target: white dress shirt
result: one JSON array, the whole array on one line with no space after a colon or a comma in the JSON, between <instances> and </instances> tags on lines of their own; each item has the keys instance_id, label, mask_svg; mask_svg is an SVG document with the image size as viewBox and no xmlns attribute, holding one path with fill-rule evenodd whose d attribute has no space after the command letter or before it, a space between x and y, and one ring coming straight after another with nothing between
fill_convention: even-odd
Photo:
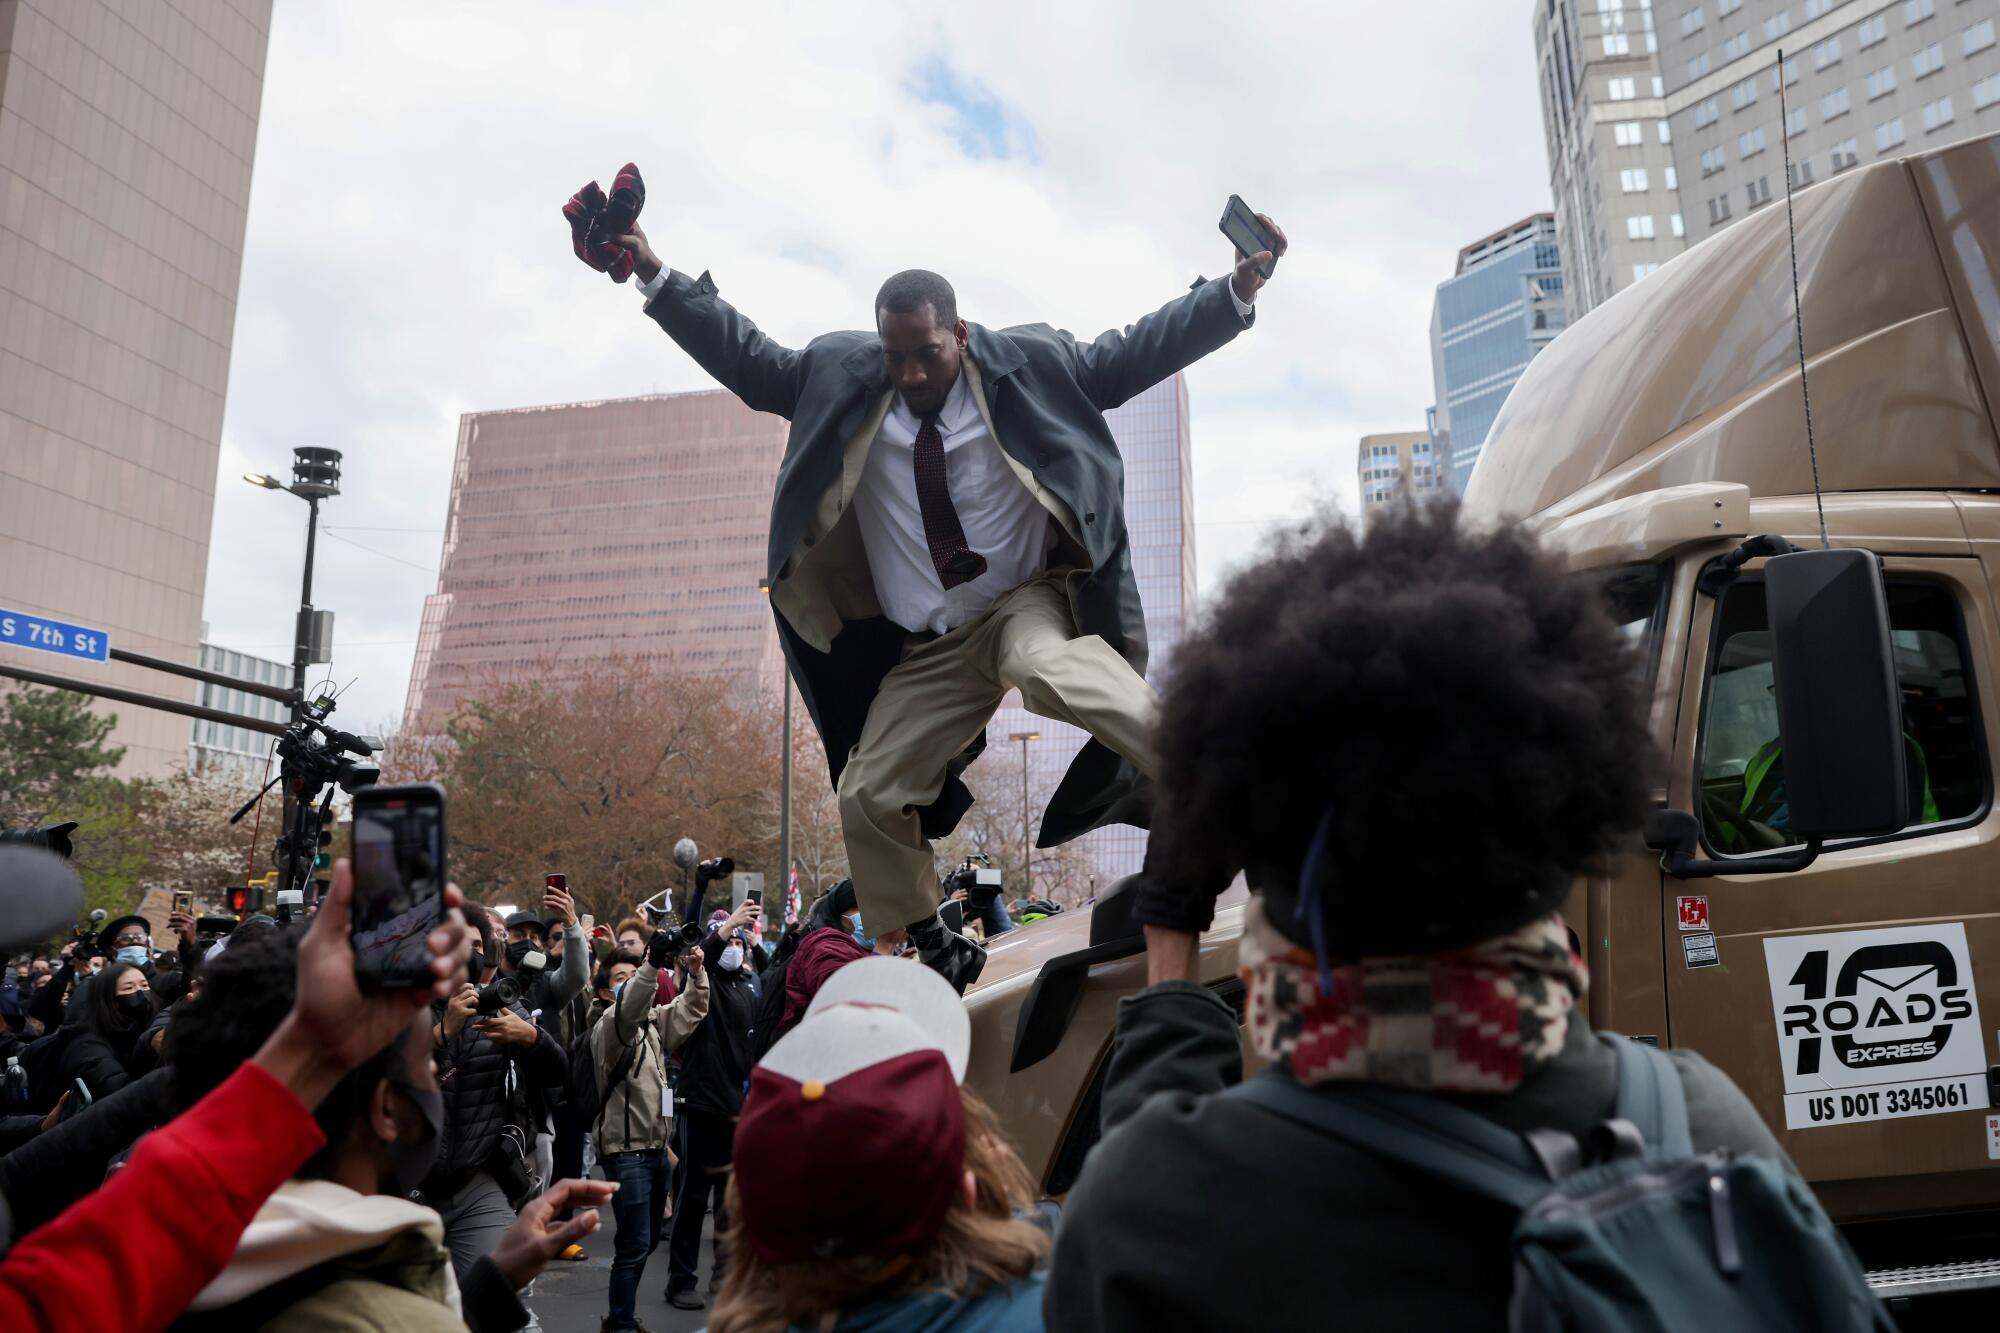
<instances>
[{"instance_id":1,"label":"white dress shirt","mask_svg":"<svg viewBox=\"0 0 2000 1333\"><path fill-rule=\"evenodd\" d=\"M979 616L1006 593L1044 571L1049 543L1050 514L1013 472L980 413L964 374L957 376L936 422L945 452L947 484L968 548L986 558L986 570L975 579L946 590L931 558L915 482L914 445L920 422L897 393L871 446L852 501L882 613L906 630L945 633ZM662 289L671 270L663 266L653 280L636 285L643 305ZM1224 283L1240 317L1248 323L1253 308Z\"/></svg>"},{"instance_id":2,"label":"white dress shirt","mask_svg":"<svg viewBox=\"0 0 2000 1333\"><path fill-rule=\"evenodd\" d=\"M1014 473L985 424L964 374L958 375L936 420L945 453L947 486L969 549L985 557L987 568L976 579L945 589L931 557L915 480L914 446L921 422L896 394L871 447L852 501L882 612L907 630L945 633L982 614L1002 595L1039 574L1045 566L1050 514Z\"/></svg>"}]
</instances>

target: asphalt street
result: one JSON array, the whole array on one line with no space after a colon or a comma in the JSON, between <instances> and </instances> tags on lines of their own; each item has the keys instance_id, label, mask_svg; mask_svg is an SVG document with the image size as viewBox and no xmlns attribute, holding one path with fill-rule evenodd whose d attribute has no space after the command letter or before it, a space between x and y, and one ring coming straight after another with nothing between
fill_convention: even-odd
<instances>
[{"instance_id":1,"label":"asphalt street","mask_svg":"<svg viewBox=\"0 0 2000 1333\"><path fill-rule=\"evenodd\" d=\"M601 1228L585 1241L586 1260L552 1262L523 1301L536 1316L540 1327L550 1333L596 1333L605 1315L611 1264L615 1243L615 1221L611 1207L600 1208ZM666 1304L664 1295L668 1273L668 1254L663 1241L647 1261L638 1293L637 1314L639 1322L651 1333L692 1333L706 1326L708 1311L680 1311ZM699 1294L707 1301L710 1297L706 1289L712 1257L712 1214L702 1240Z\"/></svg>"}]
</instances>

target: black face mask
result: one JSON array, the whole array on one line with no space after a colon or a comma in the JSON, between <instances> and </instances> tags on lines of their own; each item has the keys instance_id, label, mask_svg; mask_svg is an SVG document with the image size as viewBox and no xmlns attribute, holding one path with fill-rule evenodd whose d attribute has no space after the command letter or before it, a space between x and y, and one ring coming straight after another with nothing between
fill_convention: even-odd
<instances>
[{"instance_id":1,"label":"black face mask","mask_svg":"<svg viewBox=\"0 0 2000 1333\"><path fill-rule=\"evenodd\" d=\"M486 961L480 950L474 949L469 954L467 966L467 977L475 985L479 984L486 966Z\"/></svg>"},{"instance_id":2,"label":"black face mask","mask_svg":"<svg viewBox=\"0 0 2000 1333\"><path fill-rule=\"evenodd\" d=\"M136 991L116 997L115 1007L124 1026L128 1029L138 1027L150 1022L155 1012L150 992Z\"/></svg>"},{"instance_id":3,"label":"black face mask","mask_svg":"<svg viewBox=\"0 0 2000 1333\"><path fill-rule=\"evenodd\" d=\"M538 971L544 968L531 968L523 969L523 965L529 954L542 952L541 946L532 940L524 940L509 943L506 947L505 954L511 968L518 970Z\"/></svg>"}]
</instances>

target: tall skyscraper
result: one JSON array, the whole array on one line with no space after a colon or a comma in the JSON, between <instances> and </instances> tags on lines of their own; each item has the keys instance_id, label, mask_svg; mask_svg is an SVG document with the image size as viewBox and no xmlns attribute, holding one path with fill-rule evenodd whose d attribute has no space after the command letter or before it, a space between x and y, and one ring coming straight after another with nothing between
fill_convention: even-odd
<instances>
[{"instance_id":1,"label":"tall skyscraper","mask_svg":"<svg viewBox=\"0 0 2000 1333\"><path fill-rule=\"evenodd\" d=\"M1506 396L1534 355L1566 326L1565 289L1553 215L1534 215L1460 250L1454 275L1437 288L1430 328L1436 402L1429 415L1433 464L1445 468L1453 492L1462 495L1492 422Z\"/></svg>"},{"instance_id":2,"label":"tall skyscraper","mask_svg":"<svg viewBox=\"0 0 2000 1333\"><path fill-rule=\"evenodd\" d=\"M1361 437L1356 458L1364 523L1370 520L1379 508L1400 496L1421 499L1436 494L1445 488L1444 470L1434 451L1431 431L1371 434Z\"/></svg>"},{"instance_id":3,"label":"tall skyscraper","mask_svg":"<svg viewBox=\"0 0 2000 1333\"><path fill-rule=\"evenodd\" d=\"M1684 248L1679 182L1664 99L1666 89L1652 0L1537 0L1534 27L1549 170L1569 318L1574 321Z\"/></svg>"},{"instance_id":4,"label":"tall skyscraper","mask_svg":"<svg viewBox=\"0 0 2000 1333\"><path fill-rule=\"evenodd\" d=\"M1802 188L1860 164L1925 151L2000 127L2000 5L1987 0L1708 0L1677 5L1662 18L1661 57L1667 80L1665 111L1689 194L1689 240L1702 238L1773 202L1783 204L1785 139L1789 140L1795 184ZM1776 60L1784 52L1788 121L1781 117Z\"/></svg>"},{"instance_id":5,"label":"tall skyscraper","mask_svg":"<svg viewBox=\"0 0 2000 1333\"><path fill-rule=\"evenodd\" d=\"M1195 548L1188 399L1184 376L1177 374L1105 415L1125 463L1125 517L1132 548L1132 560L1148 631L1148 679L1159 687L1192 614L1195 596ZM988 750L978 763L975 782L1018 781L1021 744L1028 745L1029 787L1041 800L1033 811L1034 818L1087 738L1079 729L1035 716L1019 706L1019 695L1011 692L988 727ZM1147 837L1146 831L1113 824L1079 840L1095 867L1100 885L1141 868ZM1027 742L1009 741L1011 735L1039 731L1040 739ZM1013 897L1021 886L1008 885L1006 892Z\"/></svg>"},{"instance_id":6,"label":"tall skyscraper","mask_svg":"<svg viewBox=\"0 0 2000 1333\"><path fill-rule=\"evenodd\" d=\"M0 5L0 606L102 628L114 646L193 664L197 656L218 456L272 1L259 0L17 0ZM130 706L98 705L120 718L112 741L126 747L125 773L161 774L187 762L190 730L187 718ZM57 668L110 684L160 691L159 674L110 662ZM49 667L47 655L4 647L6 661Z\"/></svg>"},{"instance_id":7,"label":"tall skyscraper","mask_svg":"<svg viewBox=\"0 0 2000 1333\"><path fill-rule=\"evenodd\" d=\"M420 734L438 731L471 690L612 656L647 659L692 670L737 674L748 688L780 685L780 652L768 600L762 592L770 502L788 427L782 417L754 412L726 390L713 390L467 414L461 420L437 591L426 600L405 711L405 727Z\"/></svg>"}]
</instances>

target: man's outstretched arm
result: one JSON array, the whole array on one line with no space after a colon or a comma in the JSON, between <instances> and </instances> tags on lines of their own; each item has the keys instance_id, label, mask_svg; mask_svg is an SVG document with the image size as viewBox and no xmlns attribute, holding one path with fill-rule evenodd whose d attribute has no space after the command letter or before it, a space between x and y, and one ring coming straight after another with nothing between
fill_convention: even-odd
<instances>
[{"instance_id":1,"label":"man's outstretched arm","mask_svg":"<svg viewBox=\"0 0 2000 1333\"><path fill-rule=\"evenodd\" d=\"M1275 251L1249 255L1237 251L1233 276L1204 283L1121 331L1108 331L1089 344L1072 342L1077 380L1100 411L1114 408L1227 343L1254 321L1253 303L1265 280L1259 265L1285 251L1287 245L1281 229L1264 214L1257 217L1272 232Z\"/></svg>"},{"instance_id":2,"label":"man's outstretched arm","mask_svg":"<svg viewBox=\"0 0 2000 1333\"><path fill-rule=\"evenodd\" d=\"M801 352L779 345L720 297L705 273L699 280L666 268L651 249L643 231L634 223L632 233L617 238L634 256L634 272L646 311L704 370L753 409L792 418L802 385Z\"/></svg>"}]
</instances>

